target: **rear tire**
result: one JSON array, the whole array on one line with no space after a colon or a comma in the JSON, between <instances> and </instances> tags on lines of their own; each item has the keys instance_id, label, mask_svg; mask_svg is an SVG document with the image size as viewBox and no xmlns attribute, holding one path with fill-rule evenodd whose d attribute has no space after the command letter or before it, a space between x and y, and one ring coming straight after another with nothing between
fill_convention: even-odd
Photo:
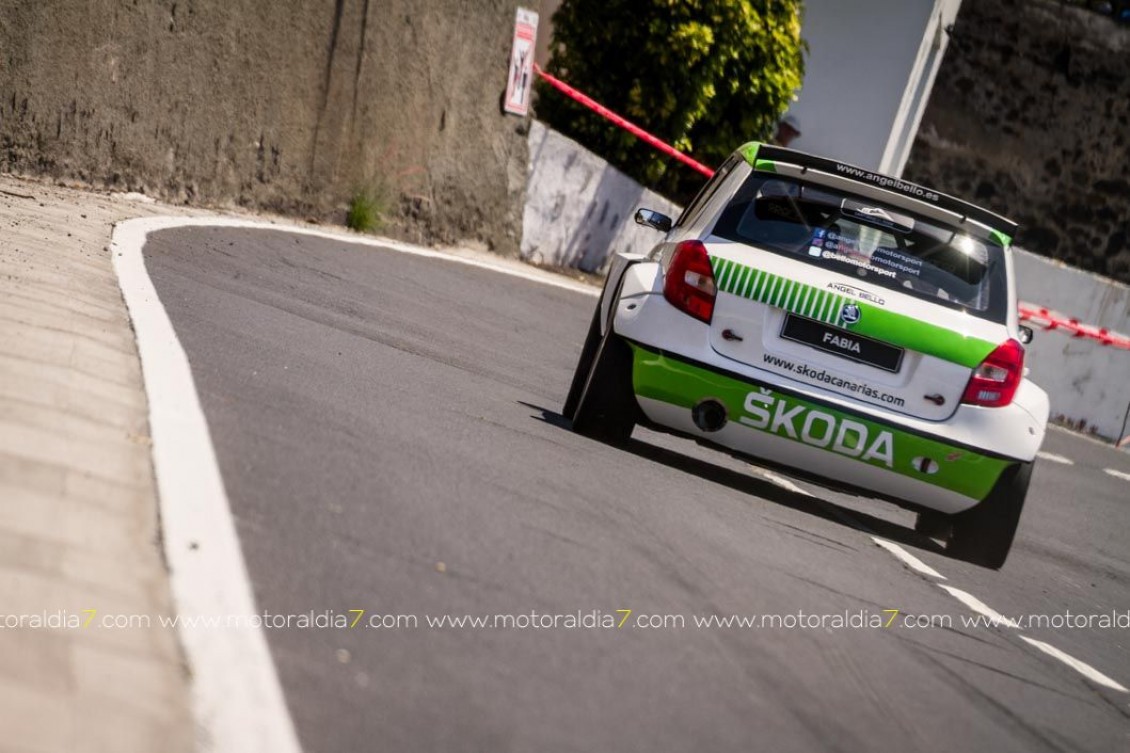
<instances>
[{"instance_id":1,"label":"rear tire","mask_svg":"<svg viewBox=\"0 0 1130 753\"><path fill-rule=\"evenodd\" d=\"M627 442L637 421L638 409L632 385L632 355L630 347L610 331L600 341L592 360L592 366L584 381L572 419L572 429L577 433L612 444L621 444Z\"/></svg>"},{"instance_id":2,"label":"rear tire","mask_svg":"<svg viewBox=\"0 0 1130 753\"><path fill-rule=\"evenodd\" d=\"M601 306L598 302L575 370L569 391L562 410L562 415L567 419L572 420L574 415L596 354L601 342L600 321Z\"/></svg>"},{"instance_id":3,"label":"rear tire","mask_svg":"<svg viewBox=\"0 0 1130 753\"><path fill-rule=\"evenodd\" d=\"M953 531L946 552L957 558L986 568L999 569L1005 563L1015 536L1035 462L1019 464L1005 471L994 487L988 498L969 510L953 516Z\"/></svg>"}]
</instances>

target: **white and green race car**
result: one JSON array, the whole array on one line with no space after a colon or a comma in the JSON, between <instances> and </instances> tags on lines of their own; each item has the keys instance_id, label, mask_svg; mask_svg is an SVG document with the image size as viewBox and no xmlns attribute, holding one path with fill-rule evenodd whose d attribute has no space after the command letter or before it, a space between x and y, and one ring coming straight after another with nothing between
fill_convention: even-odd
<instances>
[{"instance_id":1,"label":"white and green race car","mask_svg":"<svg viewBox=\"0 0 1130 753\"><path fill-rule=\"evenodd\" d=\"M635 220L666 234L648 255L618 254L613 260L563 411L578 433L611 442L625 442L637 424L690 437L828 487L888 500L918 513L917 530L944 540L951 555L991 568L1002 567L1011 546L1049 414L1048 395L1025 377L1024 348L1032 333L1019 325L1010 246L1017 225L984 209L901 180L788 149L752 143L734 152L676 221L642 208Z\"/></svg>"}]
</instances>

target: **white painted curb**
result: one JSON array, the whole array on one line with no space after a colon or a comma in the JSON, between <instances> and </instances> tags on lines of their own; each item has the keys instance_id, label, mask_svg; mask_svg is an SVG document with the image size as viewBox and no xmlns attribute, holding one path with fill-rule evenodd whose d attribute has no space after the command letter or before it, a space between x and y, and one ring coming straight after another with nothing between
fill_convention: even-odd
<instances>
[{"instance_id":1,"label":"white painted curb","mask_svg":"<svg viewBox=\"0 0 1130 753\"><path fill-rule=\"evenodd\" d=\"M164 541L173 597L180 618L179 635L192 671L192 691L198 750L225 753L298 753L301 749L261 626L223 627L185 624L184 617L232 617L246 619L259 614L209 432L187 358L147 272L142 251L150 232L183 227L213 227L281 231L450 261L596 297L600 290L532 270L460 256L389 240L368 238L298 226L222 217L156 217L130 220L116 224L110 246L112 260L137 338L148 405Z\"/></svg>"},{"instance_id":2,"label":"white painted curb","mask_svg":"<svg viewBox=\"0 0 1130 753\"><path fill-rule=\"evenodd\" d=\"M181 617L250 616L258 612L210 436L185 353L147 273L142 252L149 231L200 223L193 218L129 220L115 226L110 247L115 269L136 335L147 396L165 550L177 612ZM225 753L297 753L301 750L261 627L210 627L185 625L182 620L178 632L191 669L191 684L198 750Z\"/></svg>"}]
</instances>

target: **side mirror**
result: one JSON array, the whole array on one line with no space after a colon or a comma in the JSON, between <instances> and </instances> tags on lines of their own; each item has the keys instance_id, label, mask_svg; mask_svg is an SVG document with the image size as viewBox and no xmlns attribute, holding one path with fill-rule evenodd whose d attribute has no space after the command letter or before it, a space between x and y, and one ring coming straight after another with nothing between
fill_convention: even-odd
<instances>
[{"instance_id":1,"label":"side mirror","mask_svg":"<svg viewBox=\"0 0 1130 753\"><path fill-rule=\"evenodd\" d=\"M1029 327L1020 324L1019 329L1019 341L1024 345L1030 344L1033 339L1034 335L1033 330Z\"/></svg>"},{"instance_id":2,"label":"side mirror","mask_svg":"<svg viewBox=\"0 0 1130 753\"><path fill-rule=\"evenodd\" d=\"M642 225L658 230L665 233L671 229L673 222L671 218L661 213L645 208L640 208L636 213L634 217L636 223Z\"/></svg>"}]
</instances>

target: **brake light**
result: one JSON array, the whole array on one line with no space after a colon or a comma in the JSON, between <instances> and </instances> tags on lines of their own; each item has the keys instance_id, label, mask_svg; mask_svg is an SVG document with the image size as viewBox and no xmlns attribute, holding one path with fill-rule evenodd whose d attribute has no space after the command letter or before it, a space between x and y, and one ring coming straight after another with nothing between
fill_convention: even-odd
<instances>
[{"instance_id":1,"label":"brake light","mask_svg":"<svg viewBox=\"0 0 1130 753\"><path fill-rule=\"evenodd\" d=\"M990 353L974 372L968 384L962 399L963 403L988 407L1003 407L1011 403L1023 377L1024 350L1020 343L1013 339L1009 339Z\"/></svg>"},{"instance_id":2,"label":"brake light","mask_svg":"<svg viewBox=\"0 0 1130 753\"><path fill-rule=\"evenodd\" d=\"M664 296L672 305L691 316L707 323L711 321L715 304L716 288L712 266L704 244L696 240L688 240L677 244L664 280Z\"/></svg>"}]
</instances>

